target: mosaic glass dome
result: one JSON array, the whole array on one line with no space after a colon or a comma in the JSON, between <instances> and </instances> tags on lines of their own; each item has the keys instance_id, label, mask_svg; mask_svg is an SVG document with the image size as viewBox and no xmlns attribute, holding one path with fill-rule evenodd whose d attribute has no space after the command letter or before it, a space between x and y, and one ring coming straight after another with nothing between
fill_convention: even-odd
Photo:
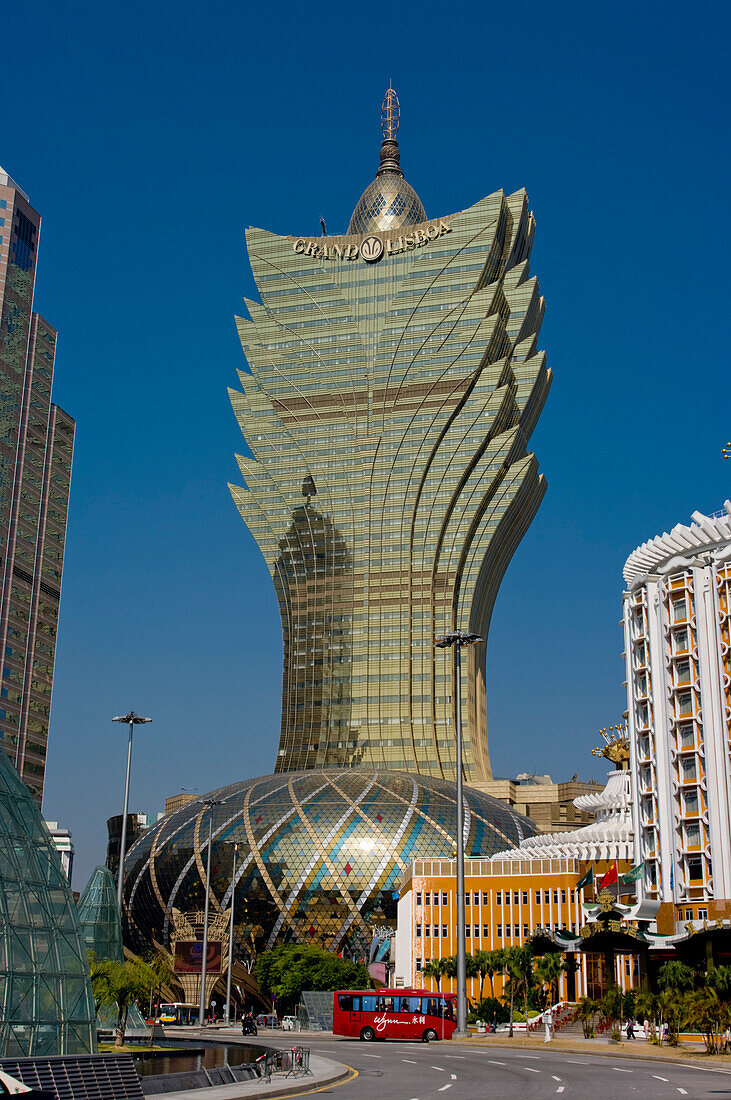
<instances>
[{"instance_id":1,"label":"mosaic glass dome","mask_svg":"<svg viewBox=\"0 0 731 1100\"><path fill-rule=\"evenodd\" d=\"M239 782L211 794L222 802L213 809L213 846L211 856L211 904L213 914L230 906L233 845L239 844L235 890L236 949L259 953L283 942L312 942L332 950L369 943L371 920L395 921L396 897L402 872L413 859L453 858L455 853L456 809L454 784L434 778L387 770L352 769L298 771ZM124 912L126 944L140 951L154 941L169 946L172 908L194 913L203 907L209 811L197 800L164 818L134 844L125 862ZM465 791L465 852L468 857L490 856L536 833L535 825L498 800L468 787Z\"/></svg>"},{"instance_id":2,"label":"mosaic glass dome","mask_svg":"<svg viewBox=\"0 0 731 1100\"><path fill-rule=\"evenodd\" d=\"M380 232L417 224L427 220L426 212L418 196L414 190L401 175L394 172L389 172L377 176L364 191L355 208L348 229L348 234L360 234L372 232Z\"/></svg>"},{"instance_id":3,"label":"mosaic glass dome","mask_svg":"<svg viewBox=\"0 0 731 1100\"><path fill-rule=\"evenodd\" d=\"M0 1058L90 1053L96 1049L96 1026L86 953L80 934L73 897L54 844L34 800L4 751L0 750L0 986Z\"/></svg>"},{"instance_id":4,"label":"mosaic glass dome","mask_svg":"<svg viewBox=\"0 0 731 1100\"><path fill-rule=\"evenodd\" d=\"M110 870L104 866L96 866L84 891L80 898L77 909L82 938L87 949L94 952L97 959L109 959L120 962L124 961L121 932L121 924L117 900L115 880Z\"/></svg>"}]
</instances>

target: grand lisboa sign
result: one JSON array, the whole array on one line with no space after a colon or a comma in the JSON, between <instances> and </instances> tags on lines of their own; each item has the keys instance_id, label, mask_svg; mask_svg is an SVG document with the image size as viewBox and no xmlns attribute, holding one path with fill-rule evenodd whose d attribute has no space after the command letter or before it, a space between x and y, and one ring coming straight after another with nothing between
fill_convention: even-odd
<instances>
[{"instance_id":1,"label":"grand lisboa sign","mask_svg":"<svg viewBox=\"0 0 731 1100\"><path fill-rule=\"evenodd\" d=\"M294 241L292 246L295 253L327 260L344 260L351 261L360 258L369 263L378 262L384 255L389 256L422 247L451 231L451 226L444 221L427 224L425 229L417 229L399 236L383 237L374 234L367 237L359 244L340 244L330 243L327 238L313 239L299 238Z\"/></svg>"}]
</instances>

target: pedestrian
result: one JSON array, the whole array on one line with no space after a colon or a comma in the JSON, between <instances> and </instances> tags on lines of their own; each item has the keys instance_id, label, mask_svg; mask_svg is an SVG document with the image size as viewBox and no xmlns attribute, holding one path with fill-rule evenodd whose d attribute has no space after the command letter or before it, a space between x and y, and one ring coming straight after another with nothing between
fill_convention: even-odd
<instances>
[{"instance_id":1,"label":"pedestrian","mask_svg":"<svg viewBox=\"0 0 731 1100\"><path fill-rule=\"evenodd\" d=\"M496 1010L494 1010L492 1019L491 1030L493 1034L497 1032L497 1021Z\"/></svg>"},{"instance_id":2,"label":"pedestrian","mask_svg":"<svg viewBox=\"0 0 731 1100\"><path fill-rule=\"evenodd\" d=\"M634 1026L633 1019L629 1018L626 1024L626 1035L628 1040L634 1039Z\"/></svg>"},{"instance_id":3,"label":"pedestrian","mask_svg":"<svg viewBox=\"0 0 731 1100\"><path fill-rule=\"evenodd\" d=\"M645 1040L647 1041L649 1037L650 1026L649 1019L646 1015L645 1017L643 1026L644 1036Z\"/></svg>"}]
</instances>

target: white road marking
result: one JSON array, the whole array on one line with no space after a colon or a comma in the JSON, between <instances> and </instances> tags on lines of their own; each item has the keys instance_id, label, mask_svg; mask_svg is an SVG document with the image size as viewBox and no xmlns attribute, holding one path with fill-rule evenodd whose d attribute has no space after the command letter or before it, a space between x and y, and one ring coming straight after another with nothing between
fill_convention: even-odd
<instances>
[{"instance_id":1,"label":"white road marking","mask_svg":"<svg viewBox=\"0 0 731 1100\"><path fill-rule=\"evenodd\" d=\"M504 1062L490 1059L486 1059L490 1064L494 1064L502 1066L503 1066L507 1065Z\"/></svg>"},{"instance_id":2,"label":"white road marking","mask_svg":"<svg viewBox=\"0 0 731 1100\"><path fill-rule=\"evenodd\" d=\"M620 1068L615 1066L610 1068L617 1072L632 1073L633 1071L628 1069Z\"/></svg>"},{"instance_id":3,"label":"white road marking","mask_svg":"<svg viewBox=\"0 0 731 1100\"><path fill-rule=\"evenodd\" d=\"M437 1090L440 1091L444 1091L452 1087L451 1081Z\"/></svg>"},{"instance_id":4,"label":"white road marking","mask_svg":"<svg viewBox=\"0 0 731 1100\"><path fill-rule=\"evenodd\" d=\"M561 1078L557 1076L553 1075L552 1076L553 1080L560 1082L561 1080Z\"/></svg>"},{"instance_id":5,"label":"white road marking","mask_svg":"<svg viewBox=\"0 0 731 1100\"><path fill-rule=\"evenodd\" d=\"M539 1056L520 1053L516 1053L516 1057L534 1060L540 1060Z\"/></svg>"},{"instance_id":6,"label":"white road marking","mask_svg":"<svg viewBox=\"0 0 731 1100\"><path fill-rule=\"evenodd\" d=\"M658 1075L653 1075L651 1076L655 1079L668 1083L669 1079L663 1077Z\"/></svg>"},{"instance_id":7,"label":"white road marking","mask_svg":"<svg viewBox=\"0 0 731 1100\"><path fill-rule=\"evenodd\" d=\"M556 1089L556 1093L558 1094L563 1093L564 1089L564 1087L565 1086L561 1085Z\"/></svg>"},{"instance_id":8,"label":"white road marking","mask_svg":"<svg viewBox=\"0 0 731 1100\"><path fill-rule=\"evenodd\" d=\"M525 1070L529 1072L533 1072L540 1073L541 1071L532 1067L524 1067Z\"/></svg>"},{"instance_id":9,"label":"white road marking","mask_svg":"<svg viewBox=\"0 0 731 1100\"><path fill-rule=\"evenodd\" d=\"M377 1055L373 1054L363 1054L364 1057L368 1057L380 1059L382 1056Z\"/></svg>"},{"instance_id":10,"label":"white road marking","mask_svg":"<svg viewBox=\"0 0 731 1100\"><path fill-rule=\"evenodd\" d=\"M457 1075L455 1074L450 1074L451 1079L453 1080L457 1080Z\"/></svg>"},{"instance_id":11,"label":"white road marking","mask_svg":"<svg viewBox=\"0 0 731 1100\"><path fill-rule=\"evenodd\" d=\"M407 1059L403 1058L402 1061L407 1063L414 1064L419 1064L414 1060Z\"/></svg>"},{"instance_id":12,"label":"white road marking","mask_svg":"<svg viewBox=\"0 0 731 1100\"><path fill-rule=\"evenodd\" d=\"M432 1069L441 1072L446 1072L444 1068L443 1067L431 1066Z\"/></svg>"},{"instance_id":13,"label":"white road marking","mask_svg":"<svg viewBox=\"0 0 731 1100\"><path fill-rule=\"evenodd\" d=\"M678 1086L677 1091L680 1093L684 1095L687 1095L687 1091L684 1089Z\"/></svg>"},{"instance_id":14,"label":"white road marking","mask_svg":"<svg viewBox=\"0 0 731 1100\"><path fill-rule=\"evenodd\" d=\"M591 1064L590 1063L586 1061L579 1060L573 1059L565 1059L566 1062L574 1064L587 1065Z\"/></svg>"},{"instance_id":15,"label":"white road marking","mask_svg":"<svg viewBox=\"0 0 731 1100\"><path fill-rule=\"evenodd\" d=\"M445 1057L447 1058L463 1060L465 1059L465 1056L460 1056L450 1055L446 1054Z\"/></svg>"}]
</instances>

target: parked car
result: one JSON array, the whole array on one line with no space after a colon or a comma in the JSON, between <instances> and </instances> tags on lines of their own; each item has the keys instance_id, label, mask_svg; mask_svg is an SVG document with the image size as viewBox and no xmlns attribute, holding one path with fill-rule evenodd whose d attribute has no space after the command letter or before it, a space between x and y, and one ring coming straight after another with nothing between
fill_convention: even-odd
<instances>
[{"instance_id":1,"label":"parked car","mask_svg":"<svg viewBox=\"0 0 731 1100\"><path fill-rule=\"evenodd\" d=\"M276 1028L280 1027L280 1022L276 1014L259 1014L256 1019L256 1022L259 1027L270 1028Z\"/></svg>"},{"instance_id":2,"label":"parked car","mask_svg":"<svg viewBox=\"0 0 731 1100\"><path fill-rule=\"evenodd\" d=\"M283 1031L293 1031L297 1030L297 1021L295 1016L289 1015L282 1018L281 1026Z\"/></svg>"}]
</instances>

